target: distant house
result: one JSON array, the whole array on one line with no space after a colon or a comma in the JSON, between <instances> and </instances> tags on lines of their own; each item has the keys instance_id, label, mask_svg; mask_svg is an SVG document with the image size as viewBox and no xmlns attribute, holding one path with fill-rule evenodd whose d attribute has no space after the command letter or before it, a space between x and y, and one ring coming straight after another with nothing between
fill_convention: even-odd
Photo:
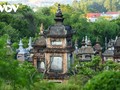
<instances>
[{"instance_id":1,"label":"distant house","mask_svg":"<svg viewBox=\"0 0 120 90\"><path fill-rule=\"evenodd\" d=\"M120 13L118 12L107 12L105 13L87 13L86 16L88 22L94 22L100 17L102 17L108 20L110 20L117 19L120 15Z\"/></svg>"},{"instance_id":2,"label":"distant house","mask_svg":"<svg viewBox=\"0 0 120 90\"><path fill-rule=\"evenodd\" d=\"M98 18L99 17L101 16L101 13L89 13L86 15L86 19L87 17L88 22L95 22Z\"/></svg>"},{"instance_id":3,"label":"distant house","mask_svg":"<svg viewBox=\"0 0 120 90\"><path fill-rule=\"evenodd\" d=\"M108 12L101 14L101 17L103 17L108 20L110 20L117 19L120 15L120 13L118 12Z\"/></svg>"}]
</instances>

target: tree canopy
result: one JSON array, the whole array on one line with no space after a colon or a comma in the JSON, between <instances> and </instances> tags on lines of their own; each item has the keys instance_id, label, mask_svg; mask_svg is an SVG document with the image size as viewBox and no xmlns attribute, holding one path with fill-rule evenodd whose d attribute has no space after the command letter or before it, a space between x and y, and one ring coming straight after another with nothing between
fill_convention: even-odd
<instances>
[{"instance_id":1,"label":"tree canopy","mask_svg":"<svg viewBox=\"0 0 120 90\"><path fill-rule=\"evenodd\" d=\"M74 8L75 9L82 11L85 13L92 12L100 12L103 13L101 12L114 11L112 12L116 11L119 11L120 9L120 1L118 0L78 0L80 1L74 0L72 4L72 5Z\"/></svg>"},{"instance_id":2,"label":"tree canopy","mask_svg":"<svg viewBox=\"0 0 120 90\"><path fill-rule=\"evenodd\" d=\"M84 88L84 90L119 90L120 88L120 72L112 71L105 71L101 73L94 77L90 80L88 81Z\"/></svg>"}]
</instances>

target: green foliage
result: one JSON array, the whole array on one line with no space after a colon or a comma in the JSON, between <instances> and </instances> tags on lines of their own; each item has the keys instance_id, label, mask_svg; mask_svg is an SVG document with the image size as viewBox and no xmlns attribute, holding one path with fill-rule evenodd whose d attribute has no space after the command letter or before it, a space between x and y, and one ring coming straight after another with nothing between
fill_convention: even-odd
<instances>
[{"instance_id":1,"label":"green foliage","mask_svg":"<svg viewBox=\"0 0 120 90\"><path fill-rule=\"evenodd\" d=\"M17 41L19 37L20 38L27 37L33 36L31 37L35 36L37 26L36 25L36 16L35 18L34 13L31 8L25 5L21 5L20 3L20 5L17 12L16 13L12 12L11 13L3 12L0 14L0 26L1 30L0 35L8 34L12 40L13 41Z\"/></svg>"},{"instance_id":2,"label":"green foliage","mask_svg":"<svg viewBox=\"0 0 120 90\"><path fill-rule=\"evenodd\" d=\"M80 66L79 64L78 69L80 69L79 72L79 74L83 75L89 78L91 78L100 72L102 67L101 64L101 58L98 56L97 56L93 58L91 62L80 62Z\"/></svg>"},{"instance_id":3,"label":"green foliage","mask_svg":"<svg viewBox=\"0 0 120 90\"><path fill-rule=\"evenodd\" d=\"M118 22L111 22L104 19L97 19L99 20L93 23L87 22L87 20L83 18L77 18L77 19L76 21L72 21L72 22L76 22L78 23L73 23L72 26L76 29L76 33L73 38L74 40L77 39L78 41L82 41L82 38L86 36L87 35L91 40L93 45L94 45L97 37L99 37L99 40L102 46L104 46L105 38L106 36L108 39L115 38L117 36L120 30L119 28L120 28L118 24L116 23ZM80 42L79 45L81 44ZM79 17L78 15L77 17ZM73 18L74 20L74 17Z\"/></svg>"},{"instance_id":4,"label":"green foliage","mask_svg":"<svg viewBox=\"0 0 120 90\"><path fill-rule=\"evenodd\" d=\"M80 0L79 2L75 0L76 1L73 1L72 5L75 10L83 11L84 13L91 12L100 12L113 11L114 12L115 11L119 11L120 9L120 1L118 0Z\"/></svg>"},{"instance_id":5,"label":"green foliage","mask_svg":"<svg viewBox=\"0 0 120 90\"><path fill-rule=\"evenodd\" d=\"M5 34L7 34L11 37L9 38L13 40L13 41L18 40L19 35L19 31L15 29L9 25L7 25L2 29L4 33ZM16 37L16 38L15 39L15 37Z\"/></svg>"},{"instance_id":6,"label":"green foliage","mask_svg":"<svg viewBox=\"0 0 120 90\"><path fill-rule=\"evenodd\" d=\"M88 11L91 12L101 12L102 13L107 11L105 7L103 7L105 6L98 2L93 2L92 4L88 6Z\"/></svg>"},{"instance_id":7,"label":"green foliage","mask_svg":"<svg viewBox=\"0 0 120 90\"><path fill-rule=\"evenodd\" d=\"M37 24L36 22L37 26L37 35L39 33L40 29L40 24L43 23L44 27L44 29L47 29L49 25L51 25L54 21L54 16L53 16L51 12L50 14L50 9L45 7L46 8L39 8L35 13L36 18L37 20ZM47 11L48 11L48 12L47 13Z\"/></svg>"},{"instance_id":8,"label":"green foliage","mask_svg":"<svg viewBox=\"0 0 120 90\"><path fill-rule=\"evenodd\" d=\"M103 65L105 70L111 70L120 71L120 64L117 64L119 63L112 61L114 60L110 60L106 61Z\"/></svg>"},{"instance_id":9,"label":"green foliage","mask_svg":"<svg viewBox=\"0 0 120 90\"><path fill-rule=\"evenodd\" d=\"M105 71L101 73L94 77L92 77L94 78L89 81L87 81L89 82L85 85L84 90L119 90L120 88L120 72L114 71Z\"/></svg>"},{"instance_id":10,"label":"green foliage","mask_svg":"<svg viewBox=\"0 0 120 90\"><path fill-rule=\"evenodd\" d=\"M96 56L89 62L79 62L78 60L77 69L78 73L70 78L69 81L69 83L75 83L75 84L80 86L80 87L82 90L85 85L85 89L83 90L90 90L88 89L92 90L103 90L102 88L99 89L99 87L101 83L99 84L96 83L101 82L100 80L98 81L97 82L98 78L93 78L98 76L96 75L102 74L100 73L107 71L105 72L109 71L107 72L114 72L112 71L117 72L119 72L120 70L120 64L115 62L111 60L109 60L104 63L102 63L100 56ZM106 80L105 82L107 82L108 79L109 82L109 79L108 78L104 79ZM102 83L103 87L104 86L104 80ZM97 88L92 88L96 86ZM109 89L104 89L104 90L108 90ZM105 84L105 86L106 85L108 84ZM94 79L94 83L93 81ZM94 85L95 82L95 86ZM93 87L91 86L93 85ZM98 84L98 87L97 87L97 86ZM120 73L119 74L120 76ZM102 78L101 79L102 81ZM91 82L93 83L90 83Z\"/></svg>"},{"instance_id":11,"label":"green foliage","mask_svg":"<svg viewBox=\"0 0 120 90\"><path fill-rule=\"evenodd\" d=\"M9 83L11 86L12 87L15 89L18 88L22 88L24 87L29 89L32 84L38 79L39 79L41 78L37 78L34 76L38 73L37 72L33 66L33 65L27 62L19 64L19 62L15 60L10 60L10 59L5 61L1 60L0 61L0 77L3 79L5 84Z\"/></svg>"},{"instance_id":12,"label":"green foliage","mask_svg":"<svg viewBox=\"0 0 120 90\"><path fill-rule=\"evenodd\" d=\"M61 84L56 84L55 88L52 90L80 90L79 85L73 84L59 83Z\"/></svg>"},{"instance_id":13,"label":"green foliage","mask_svg":"<svg viewBox=\"0 0 120 90\"><path fill-rule=\"evenodd\" d=\"M33 67L33 65L27 62L22 63L18 62L20 61L14 60L12 55L10 56L9 56L6 54L7 50L6 46L6 42L8 38L8 35L3 35L5 36L0 37L0 43L1 41L0 48L0 89L5 90L9 90L9 88L13 88L11 89L15 90L17 89L18 90L22 88L27 88L29 89L31 85L33 85L34 82L38 80L36 79L40 79L41 78L37 78L39 77L37 76L41 74L38 74L37 70Z\"/></svg>"},{"instance_id":14,"label":"green foliage","mask_svg":"<svg viewBox=\"0 0 120 90\"><path fill-rule=\"evenodd\" d=\"M117 25L118 25L118 29L116 31L116 35L120 36L120 16L118 19L111 21L114 23Z\"/></svg>"},{"instance_id":15,"label":"green foliage","mask_svg":"<svg viewBox=\"0 0 120 90\"><path fill-rule=\"evenodd\" d=\"M7 34L0 37L0 60L4 58L5 60L6 56L6 51L7 51L5 47L6 46L6 42L9 36Z\"/></svg>"},{"instance_id":16,"label":"green foliage","mask_svg":"<svg viewBox=\"0 0 120 90\"><path fill-rule=\"evenodd\" d=\"M26 37L25 36L22 40L24 47L23 45L24 48L28 47L28 45L29 39Z\"/></svg>"},{"instance_id":17,"label":"green foliage","mask_svg":"<svg viewBox=\"0 0 120 90\"><path fill-rule=\"evenodd\" d=\"M55 84L51 82L45 81L43 81L45 80L34 83L34 85L32 90L54 90L55 86Z\"/></svg>"},{"instance_id":18,"label":"green foliage","mask_svg":"<svg viewBox=\"0 0 120 90\"><path fill-rule=\"evenodd\" d=\"M83 88L83 87L88 80L89 78L87 76L80 74L76 74L78 75L74 75L69 78L68 83L69 84L76 85L74 86L79 86L79 89Z\"/></svg>"}]
</instances>

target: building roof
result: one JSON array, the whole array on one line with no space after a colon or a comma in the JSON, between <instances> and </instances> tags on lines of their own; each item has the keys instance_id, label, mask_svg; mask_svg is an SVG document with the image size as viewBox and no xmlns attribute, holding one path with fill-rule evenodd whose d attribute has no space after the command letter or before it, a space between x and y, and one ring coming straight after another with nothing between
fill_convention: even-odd
<instances>
[{"instance_id":1,"label":"building roof","mask_svg":"<svg viewBox=\"0 0 120 90\"><path fill-rule=\"evenodd\" d=\"M29 52L27 50L23 48L23 44L21 39L20 38L19 47L17 50L18 54L25 54Z\"/></svg>"},{"instance_id":2,"label":"building roof","mask_svg":"<svg viewBox=\"0 0 120 90\"><path fill-rule=\"evenodd\" d=\"M54 26L50 26L47 31L47 33L46 31L47 36L65 36L73 34L73 32L71 26L59 25L52 25Z\"/></svg>"},{"instance_id":3,"label":"building roof","mask_svg":"<svg viewBox=\"0 0 120 90\"><path fill-rule=\"evenodd\" d=\"M105 56L109 56L113 57L114 55L114 50L110 50L106 49L108 50L104 50L106 51L101 55Z\"/></svg>"},{"instance_id":4,"label":"building roof","mask_svg":"<svg viewBox=\"0 0 120 90\"><path fill-rule=\"evenodd\" d=\"M95 18L100 17L101 13L87 13L86 17L89 18L90 18L97 17Z\"/></svg>"},{"instance_id":5,"label":"building roof","mask_svg":"<svg viewBox=\"0 0 120 90\"><path fill-rule=\"evenodd\" d=\"M92 47L90 46L85 47L87 46L85 46L83 46L79 49L78 54L94 54L94 51Z\"/></svg>"},{"instance_id":6,"label":"building roof","mask_svg":"<svg viewBox=\"0 0 120 90\"><path fill-rule=\"evenodd\" d=\"M39 37L34 43L34 46L46 46L46 40L44 36Z\"/></svg>"},{"instance_id":7,"label":"building roof","mask_svg":"<svg viewBox=\"0 0 120 90\"><path fill-rule=\"evenodd\" d=\"M85 38L83 36L82 42L82 46L83 47L79 48L78 54L94 54L94 52L91 42L89 38L88 39L86 35Z\"/></svg>"},{"instance_id":8,"label":"building roof","mask_svg":"<svg viewBox=\"0 0 120 90\"><path fill-rule=\"evenodd\" d=\"M37 39L35 41L33 45L34 46L42 46L40 47L45 46L46 46L46 38L44 36L44 27L42 22L40 28L40 33L39 33L41 37L40 37Z\"/></svg>"},{"instance_id":9,"label":"building roof","mask_svg":"<svg viewBox=\"0 0 120 90\"><path fill-rule=\"evenodd\" d=\"M33 49L32 45L32 41L31 36L29 39L28 48L25 49L29 51Z\"/></svg>"},{"instance_id":10,"label":"building roof","mask_svg":"<svg viewBox=\"0 0 120 90\"><path fill-rule=\"evenodd\" d=\"M106 14L120 14L119 12L106 12Z\"/></svg>"}]
</instances>

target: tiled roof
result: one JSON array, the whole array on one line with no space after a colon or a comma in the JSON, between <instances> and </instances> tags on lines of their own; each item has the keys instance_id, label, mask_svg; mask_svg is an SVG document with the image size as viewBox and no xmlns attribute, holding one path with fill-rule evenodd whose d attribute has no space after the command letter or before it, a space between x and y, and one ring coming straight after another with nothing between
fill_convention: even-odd
<instances>
[{"instance_id":1,"label":"tiled roof","mask_svg":"<svg viewBox=\"0 0 120 90\"><path fill-rule=\"evenodd\" d=\"M104 51L103 56L113 56L114 55L114 51L112 50L105 50L105 53Z\"/></svg>"},{"instance_id":2,"label":"tiled roof","mask_svg":"<svg viewBox=\"0 0 120 90\"><path fill-rule=\"evenodd\" d=\"M78 54L94 54L94 50L93 49L91 46L86 46L88 47L81 47L79 50Z\"/></svg>"},{"instance_id":3,"label":"tiled roof","mask_svg":"<svg viewBox=\"0 0 120 90\"><path fill-rule=\"evenodd\" d=\"M45 31L45 35L50 36L59 36L57 37L61 36L65 36L70 35L74 33L71 27L72 26L65 26L60 24L57 24L50 26L46 32Z\"/></svg>"},{"instance_id":4,"label":"tiled roof","mask_svg":"<svg viewBox=\"0 0 120 90\"><path fill-rule=\"evenodd\" d=\"M106 14L120 14L119 12L106 12Z\"/></svg>"},{"instance_id":5,"label":"tiled roof","mask_svg":"<svg viewBox=\"0 0 120 90\"><path fill-rule=\"evenodd\" d=\"M100 17L101 13L89 13L85 16L89 18L92 17Z\"/></svg>"},{"instance_id":6,"label":"tiled roof","mask_svg":"<svg viewBox=\"0 0 120 90\"><path fill-rule=\"evenodd\" d=\"M35 41L34 45L41 46L46 46L46 39L42 36Z\"/></svg>"}]
</instances>

